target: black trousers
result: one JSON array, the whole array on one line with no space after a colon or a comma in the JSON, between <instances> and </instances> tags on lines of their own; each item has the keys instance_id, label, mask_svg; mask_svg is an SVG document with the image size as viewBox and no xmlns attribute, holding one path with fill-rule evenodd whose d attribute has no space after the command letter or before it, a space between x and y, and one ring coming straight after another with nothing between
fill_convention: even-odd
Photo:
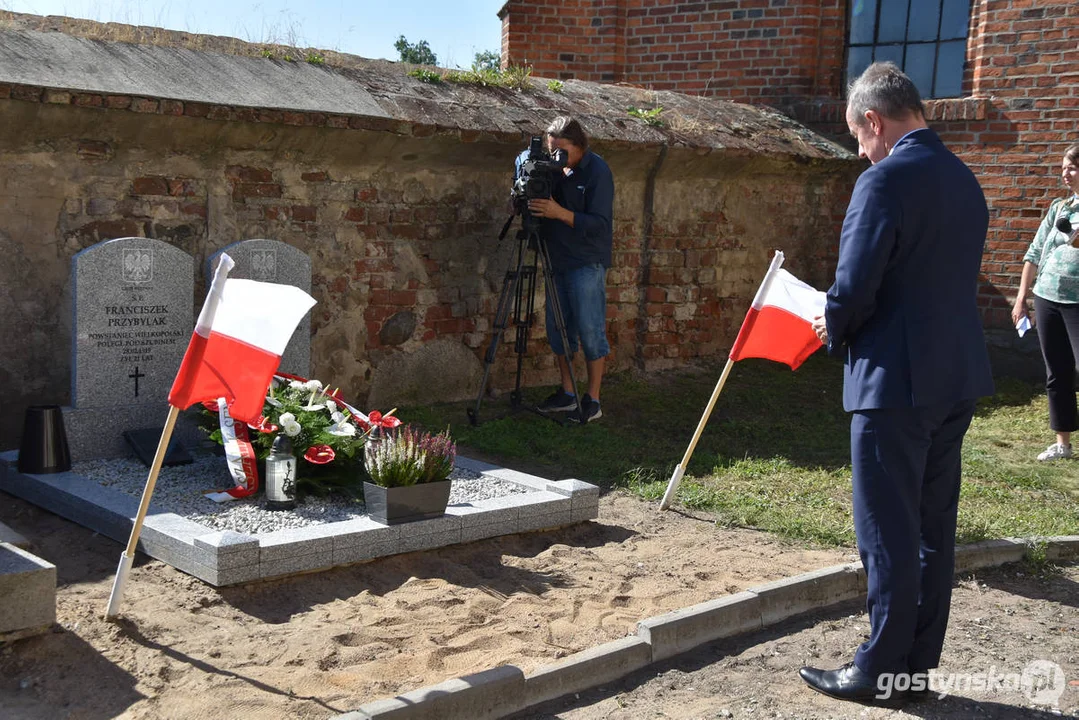
<instances>
[{"instance_id":1,"label":"black trousers","mask_svg":"<svg viewBox=\"0 0 1079 720\"><path fill-rule=\"evenodd\" d=\"M1056 432L1073 432L1079 429L1079 416L1076 397L1076 364L1079 359L1079 304L1070 304L1059 303L1034 296L1035 317L1037 324L1037 332L1046 368L1046 387L1048 400L1050 428Z\"/></svg>"}]
</instances>

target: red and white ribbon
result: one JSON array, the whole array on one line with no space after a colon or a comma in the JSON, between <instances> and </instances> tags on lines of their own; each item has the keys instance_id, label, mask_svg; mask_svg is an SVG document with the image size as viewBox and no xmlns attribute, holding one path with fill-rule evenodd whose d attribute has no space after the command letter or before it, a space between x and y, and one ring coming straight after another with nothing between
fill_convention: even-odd
<instances>
[{"instance_id":1,"label":"red and white ribbon","mask_svg":"<svg viewBox=\"0 0 1079 720\"><path fill-rule=\"evenodd\" d=\"M220 426L227 464L231 475L235 483L234 487L226 491L205 493L205 497L218 502L225 502L247 497L255 493L259 486L259 479L256 455L250 440L246 423L235 420L230 416L225 398L219 398L217 402Z\"/></svg>"}]
</instances>

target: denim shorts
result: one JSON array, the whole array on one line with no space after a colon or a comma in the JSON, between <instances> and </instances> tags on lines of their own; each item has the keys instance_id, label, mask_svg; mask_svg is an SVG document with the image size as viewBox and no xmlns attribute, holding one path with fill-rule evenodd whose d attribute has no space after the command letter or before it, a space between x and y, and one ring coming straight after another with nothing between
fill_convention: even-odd
<instances>
[{"instance_id":1,"label":"denim shorts","mask_svg":"<svg viewBox=\"0 0 1079 720\"><path fill-rule=\"evenodd\" d=\"M606 325L606 270L602 264L596 263L572 269L552 272L564 320L571 353L577 353L579 338L586 360L593 361L609 355L609 346L605 331ZM553 304L549 296L546 305L546 331L552 351L557 355L565 355L565 349L555 321Z\"/></svg>"}]
</instances>

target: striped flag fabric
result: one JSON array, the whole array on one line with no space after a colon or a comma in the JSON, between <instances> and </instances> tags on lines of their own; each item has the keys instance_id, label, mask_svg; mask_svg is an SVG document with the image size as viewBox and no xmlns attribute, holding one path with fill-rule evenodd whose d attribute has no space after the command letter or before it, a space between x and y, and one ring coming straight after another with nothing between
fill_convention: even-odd
<instances>
[{"instance_id":1,"label":"striped flag fabric","mask_svg":"<svg viewBox=\"0 0 1079 720\"><path fill-rule=\"evenodd\" d=\"M770 267L747 313L729 356L730 360L737 361L747 358L761 358L783 363L796 370L813 352L823 346L812 329L812 321L825 313L825 294L800 280L781 267L784 257L782 252L777 251Z\"/></svg>"},{"instance_id":2,"label":"striped flag fabric","mask_svg":"<svg viewBox=\"0 0 1079 720\"><path fill-rule=\"evenodd\" d=\"M201 311L188 347L168 397L169 404L182 410L194 404L225 398L231 418L254 425L262 415L266 393L288 342L299 323L316 301L301 289L288 285L226 278L235 263L227 254L221 254L209 292Z\"/></svg>"}]
</instances>

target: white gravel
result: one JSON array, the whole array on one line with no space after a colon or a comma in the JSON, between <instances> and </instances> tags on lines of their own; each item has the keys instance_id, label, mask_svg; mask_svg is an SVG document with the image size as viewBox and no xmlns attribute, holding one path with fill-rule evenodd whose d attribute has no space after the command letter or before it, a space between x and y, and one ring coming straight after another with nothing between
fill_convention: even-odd
<instances>
[{"instance_id":1,"label":"white gravel","mask_svg":"<svg viewBox=\"0 0 1079 720\"><path fill-rule=\"evenodd\" d=\"M263 508L264 497L261 491L251 498L222 503L217 503L205 497L204 493L225 489L233 485L223 457L215 455L198 456L192 464L163 467L156 483L151 505L151 512L170 512L215 529L255 534L341 521L367 515L363 502L342 496L306 497L292 511L270 511ZM148 475L148 468L137 460L127 458L91 461L75 464L72 471L117 491L140 498ZM450 504L488 499L512 494L528 492L529 488L455 467L452 476Z\"/></svg>"}]
</instances>

